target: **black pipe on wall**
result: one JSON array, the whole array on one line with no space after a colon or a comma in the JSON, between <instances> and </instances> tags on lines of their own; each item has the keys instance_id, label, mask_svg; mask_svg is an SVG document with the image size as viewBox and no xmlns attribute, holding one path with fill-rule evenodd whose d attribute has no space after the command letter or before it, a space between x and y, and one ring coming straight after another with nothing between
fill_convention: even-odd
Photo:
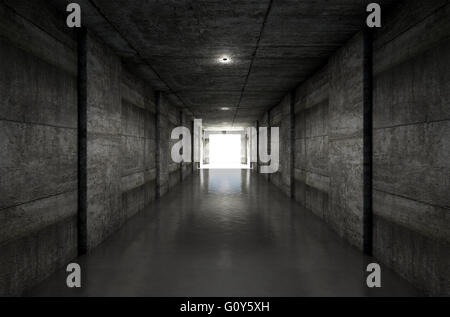
<instances>
[{"instance_id":1,"label":"black pipe on wall","mask_svg":"<svg viewBox=\"0 0 450 317\"><path fill-rule=\"evenodd\" d=\"M373 188L373 134L372 130L373 126L373 34L371 29L367 28L364 31L364 42L363 77L363 100L364 106L363 131L363 250L365 254L372 255L373 249L373 200L372 196Z\"/></svg>"},{"instance_id":2,"label":"black pipe on wall","mask_svg":"<svg viewBox=\"0 0 450 317\"><path fill-rule=\"evenodd\" d=\"M81 28L78 32L77 38L78 44L78 51L77 49L78 59L77 65L78 71L77 81L78 125L78 204L77 223L78 245L78 254L82 255L87 253L87 169L87 31L85 28Z\"/></svg>"},{"instance_id":3,"label":"black pipe on wall","mask_svg":"<svg viewBox=\"0 0 450 317\"><path fill-rule=\"evenodd\" d=\"M258 174L260 171L260 167L259 169L260 164L259 149L259 139L260 141L259 135L259 131L260 125L259 121L256 121L256 156L256 170Z\"/></svg>"},{"instance_id":4,"label":"black pipe on wall","mask_svg":"<svg viewBox=\"0 0 450 317\"><path fill-rule=\"evenodd\" d=\"M156 92L155 95L156 117L156 121L155 125L156 133L155 137L156 145L155 162L156 160L156 175L157 173L156 180L157 184L156 185L156 198L160 198L161 196L161 169L160 164L161 160L160 145L161 134L160 131L161 109L161 92Z\"/></svg>"},{"instance_id":5,"label":"black pipe on wall","mask_svg":"<svg viewBox=\"0 0 450 317\"><path fill-rule=\"evenodd\" d=\"M184 181L183 180L183 172L184 162L183 160L180 164L180 182ZM183 111L179 111L179 118L180 126L183 126ZM184 147L180 150L180 154L183 155L184 151Z\"/></svg>"},{"instance_id":6,"label":"black pipe on wall","mask_svg":"<svg viewBox=\"0 0 450 317\"><path fill-rule=\"evenodd\" d=\"M290 97L290 153L290 159L291 163L290 176L290 192L291 198L295 198L295 142L295 106L296 92L295 90L291 92Z\"/></svg>"},{"instance_id":7,"label":"black pipe on wall","mask_svg":"<svg viewBox=\"0 0 450 317\"><path fill-rule=\"evenodd\" d=\"M195 171L196 164L195 159L195 152L196 150L194 144L195 146L195 122L193 119L191 122L191 160L192 164L191 165L192 173L196 172Z\"/></svg>"}]
</instances>

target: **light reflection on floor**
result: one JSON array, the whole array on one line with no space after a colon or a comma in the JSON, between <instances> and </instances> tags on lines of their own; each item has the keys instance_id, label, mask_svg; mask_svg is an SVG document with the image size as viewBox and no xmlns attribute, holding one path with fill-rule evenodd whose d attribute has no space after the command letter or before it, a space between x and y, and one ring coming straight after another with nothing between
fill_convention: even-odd
<instances>
[{"instance_id":1,"label":"light reflection on floor","mask_svg":"<svg viewBox=\"0 0 450 317\"><path fill-rule=\"evenodd\" d=\"M186 297L209 296L237 297L244 296L262 297L269 296L402 296L421 295L414 288L386 267L382 267L383 288L369 290L366 285L366 265L377 260L364 256L361 252L344 241L321 220L292 200L262 176L248 170L204 170L175 187L166 195L132 219L89 255L74 260L82 266L83 284L82 289L67 289L65 282L68 275L63 268L28 295L37 296L178 296Z\"/></svg>"}]
</instances>

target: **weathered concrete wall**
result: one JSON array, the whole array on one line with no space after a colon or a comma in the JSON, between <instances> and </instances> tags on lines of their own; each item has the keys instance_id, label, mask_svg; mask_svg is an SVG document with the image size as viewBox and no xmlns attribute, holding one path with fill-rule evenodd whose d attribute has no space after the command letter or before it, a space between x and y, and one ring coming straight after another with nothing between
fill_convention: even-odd
<instances>
[{"instance_id":1,"label":"weathered concrete wall","mask_svg":"<svg viewBox=\"0 0 450 317\"><path fill-rule=\"evenodd\" d=\"M248 147L249 139L246 133L242 134L241 135L241 164L247 164L249 158L248 155Z\"/></svg>"},{"instance_id":2,"label":"weathered concrete wall","mask_svg":"<svg viewBox=\"0 0 450 317\"><path fill-rule=\"evenodd\" d=\"M77 50L75 37L65 28L65 18L55 17L44 1L7 0L0 2L0 173L0 295L19 295L36 284L77 256L77 188L78 184L77 165ZM158 154L161 158L164 193L190 174L192 165L182 166L171 161L170 150L172 143L169 132L181 122L180 111L169 104L163 94L164 123L157 134L156 94L150 87L127 70L117 56L90 32L87 41L87 170L87 227L88 250L90 250L107 238L127 220L154 200L158 192L157 182ZM192 117L186 116L186 125L191 128Z\"/></svg>"},{"instance_id":3,"label":"weathered concrete wall","mask_svg":"<svg viewBox=\"0 0 450 317\"><path fill-rule=\"evenodd\" d=\"M0 5L0 277L0 296L15 295L43 280L57 269L76 256L77 246L77 93L76 43L61 31L60 21L53 16L40 1L27 2L21 1L2 1Z\"/></svg>"},{"instance_id":4,"label":"weathered concrete wall","mask_svg":"<svg viewBox=\"0 0 450 317\"><path fill-rule=\"evenodd\" d=\"M329 90L328 136L329 174L330 179L329 188L329 210L327 220L330 225L343 237L358 248L362 248L363 188L363 51L363 36L361 32L354 37L329 60Z\"/></svg>"},{"instance_id":5,"label":"weathered concrete wall","mask_svg":"<svg viewBox=\"0 0 450 317\"><path fill-rule=\"evenodd\" d=\"M171 139L171 130L181 124L181 115L179 110L171 105L164 93L159 93L159 98L148 85L128 71L116 55L91 34L88 39L88 210L88 242L90 250L103 241L112 233L122 226L124 222L148 205L157 197L164 195L169 189L181 181L182 174L181 165L173 162L170 155L172 146L176 141ZM160 104L156 106L157 99Z\"/></svg>"},{"instance_id":6,"label":"weathered concrete wall","mask_svg":"<svg viewBox=\"0 0 450 317\"><path fill-rule=\"evenodd\" d=\"M203 164L210 164L210 139L208 134L204 133L205 136L202 141L203 143Z\"/></svg>"},{"instance_id":7,"label":"weathered concrete wall","mask_svg":"<svg viewBox=\"0 0 450 317\"><path fill-rule=\"evenodd\" d=\"M448 18L450 11L448 1L426 1L402 2L385 21L382 29L376 33L374 44L374 175L374 255L415 285L433 295L449 295L450 261L449 179L450 101L450 22ZM343 237L357 247L362 249L363 180L363 36L359 33L330 58L327 65L299 87L296 91L295 122L295 199L324 220ZM283 122L276 107L270 114L270 125L277 125ZM280 177L275 174L269 178L280 187Z\"/></svg>"},{"instance_id":8,"label":"weathered concrete wall","mask_svg":"<svg viewBox=\"0 0 450 317\"><path fill-rule=\"evenodd\" d=\"M121 78L122 67L120 59L91 34L88 38L87 43L87 120L87 175L88 179L87 194L87 228L88 249L91 249L106 239L109 235L120 227L125 219L121 198L122 186L121 158L122 154L122 119Z\"/></svg>"},{"instance_id":9,"label":"weathered concrete wall","mask_svg":"<svg viewBox=\"0 0 450 317\"><path fill-rule=\"evenodd\" d=\"M358 248L362 249L363 185L362 167L363 162L363 35L359 33L331 57L326 65L296 89L295 114L295 172L294 193L295 199L325 221L340 235Z\"/></svg>"},{"instance_id":10,"label":"weathered concrete wall","mask_svg":"<svg viewBox=\"0 0 450 317\"><path fill-rule=\"evenodd\" d=\"M122 141L122 190L122 206L126 219L140 211L154 200L156 196L156 136L155 95L154 91L143 82L124 69L122 73L122 83L121 87L122 103L122 131L121 135Z\"/></svg>"},{"instance_id":11,"label":"weathered concrete wall","mask_svg":"<svg viewBox=\"0 0 450 317\"><path fill-rule=\"evenodd\" d=\"M407 5L402 5L386 20L384 28L377 33L375 42L374 71L374 255L418 287L433 295L450 295L450 197L449 192L450 164L450 5L447 1L408 1Z\"/></svg>"},{"instance_id":12,"label":"weathered concrete wall","mask_svg":"<svg viewBox=\"0 0 450 317\"><path fill-rule=\"evenodd\" d=\"M329 187L330 181L329 166L328 143L329 107L329 76L328 67L325 66L296 90L295 117L295 199L318 216L325 220L329 219L328 211L329 209Z\"/></svg>"},{"instance_id":13,"label":"weathered concrete wall","mask_svg":"<svg viewBox=\"0 0 450 317\"><path fill-rule=\"evenodd\" d=\"M181 118L180 111L176 108L172 106L168 103L165 104L168 108L168 131L167 131L169 138L164 142L167 142L168 151L168 155L166 158L168 162L168 166L169 180L168 186L169 190L181 181L182 174L181 168L181 164L176 163L172 160L171 153L172 148L179 140L172 140L171 135L172 131L177 127L181 126Z\"/></svg>"},{"instance_id":14,"label":"weathered concrete wall","mask_svg":"<svg viewBox=\"0 0 450 317\"><path fill-rule=\"evenodd\" d=\"M182 114L181 110L171 105L164 93L158 92L159 95L157 99L157 113L156 117L159 136L158 139L158 146L159 150L156 157L157 167L157 197L161 197L182 180L183 174L182 164L173 162L171 155L172 146L180 140L171 140L171 133L173 129L182 125ZM189 128L192 129L192 128L189 124Z\"/></svg>"},{"instance_id":15,"label":"weathered concrete wall","mask_svg":"<svg viewBox=\"0 0 450 317\"><path fill-rule=\"evenodd\" d=\"M270 127L279 127L279 168L277 172L269 175L269 179L287 195L291 196L291 170L292 166L291 157L291 137L290 133L291 129L291 106L291 94L287 94L283 99L280 104L271 110L269 114L270 122ZM269 137L268 143L271 142Z\"/></svg>"},{"instance_id":16,"label":"weathered concrete wall","mask_svg":"<svg viewBox=\"0 0 450 317\"><path fill-rule=\"evenodd\" d=\"M270 130L269 123L269 112L266 112L260 120L259 123L259 127L262 128L268 128L268 130ZM264 166L268 165L268 163L262 162L260 159L261 157L259 156L259 171L257 172L261 173L261 167ZM267 180L269 180L269 174L260 174ZM270 149L270 143L269 138L267 140L267 149ZM262 141L257 141L260 142L260 147ZM269 133L268 133L268 136L271 134Z\"/></svg>"},{"instance_id":17,"label":"weathered concrete wall","mask_svg":"<svg viewBox=\"0 0 450 317\"><path fill-rule=\"evenodd\" d=\"M250 167L253 173L254 172L258 172L258 146L258 132L257 132L259 125L259 121L255 121L254 124L248 129L255 128L254 133L249 130L249 147L250 151L248 155L250 162Z\"/></svg>"},{"instance_id":18,"label":"weathered concrete wall","mask_svg":"<svg viewBox=\"0 0 450 317\"><path fill-rule=\"evenodd\" d=\"M191 115L184 112L182 112L181 123L182 126L189 129L191 134L191 138L190 140L192 143L193 137L192 139L193 131L192 132L193 127L194 117ZM189 176L193 173L193 163L191 162L183 162L181 165L182 171L181 169L182 176L182 180L186 179ZM192 149L191 150L193 151L193 144L191 144ZM192 158L192 154L193 152L191 152L191 160Z\"/></svg>"}]
</instances>

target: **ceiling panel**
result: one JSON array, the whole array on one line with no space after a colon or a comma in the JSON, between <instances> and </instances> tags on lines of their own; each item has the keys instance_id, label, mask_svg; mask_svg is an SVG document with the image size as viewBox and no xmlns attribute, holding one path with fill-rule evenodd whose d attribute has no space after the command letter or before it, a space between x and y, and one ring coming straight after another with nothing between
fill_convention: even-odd
<instances>
[{"instance_id":1,"label":"ceiling panel","mask_svg":"<svg viewBox=\"0 0 450 317\"><path fill-rule=\"evenodd\" d=\"M78 0L83 9L84 20L89 29L120 55L131 69L148 81L152 87L170 94L175 105L189 108L195 115L202 116L206 123L217 124L247 124L261 117L265 111L277 104L285 94L306 79L326 62L327 58L363 27L366 4L373 1L348 0L168 0ZM63 14L68 3L64 0L50 0ZM221 63L220 58L226 55L233 61L228 64ZM393 4L393 0L377 1L383 5ZM230 107L229 111L221 111L221 107Z\"/></svg>"}]
</instances>

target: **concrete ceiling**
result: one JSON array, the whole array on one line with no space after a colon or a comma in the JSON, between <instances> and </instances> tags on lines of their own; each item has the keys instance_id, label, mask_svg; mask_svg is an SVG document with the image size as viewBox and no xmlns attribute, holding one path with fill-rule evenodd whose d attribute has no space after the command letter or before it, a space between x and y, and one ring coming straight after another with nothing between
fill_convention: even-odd
<instances>
[{"instance_id":1,"label":"concrete ceiling","mask_svg":"<svg viewBox=\"0 0 450 317\"><path fill-rule=\"evenodd\" d=\"M325 63L327 58L364 26L366 4L373 1L349 0L160 0L83 0L78 2L82 6L84 23L154 87L167 92L172 102L178 106L190 109L195 116L203 119L208 125L246 125L260 118L264 112L279 102L285 94L294 88ZM233 62L226 64L218 62L222 56L228 56ZM388 7L394 0L378 1ZM55 1L59 5L68 1Z\"/></svg>"}]
</instances>

